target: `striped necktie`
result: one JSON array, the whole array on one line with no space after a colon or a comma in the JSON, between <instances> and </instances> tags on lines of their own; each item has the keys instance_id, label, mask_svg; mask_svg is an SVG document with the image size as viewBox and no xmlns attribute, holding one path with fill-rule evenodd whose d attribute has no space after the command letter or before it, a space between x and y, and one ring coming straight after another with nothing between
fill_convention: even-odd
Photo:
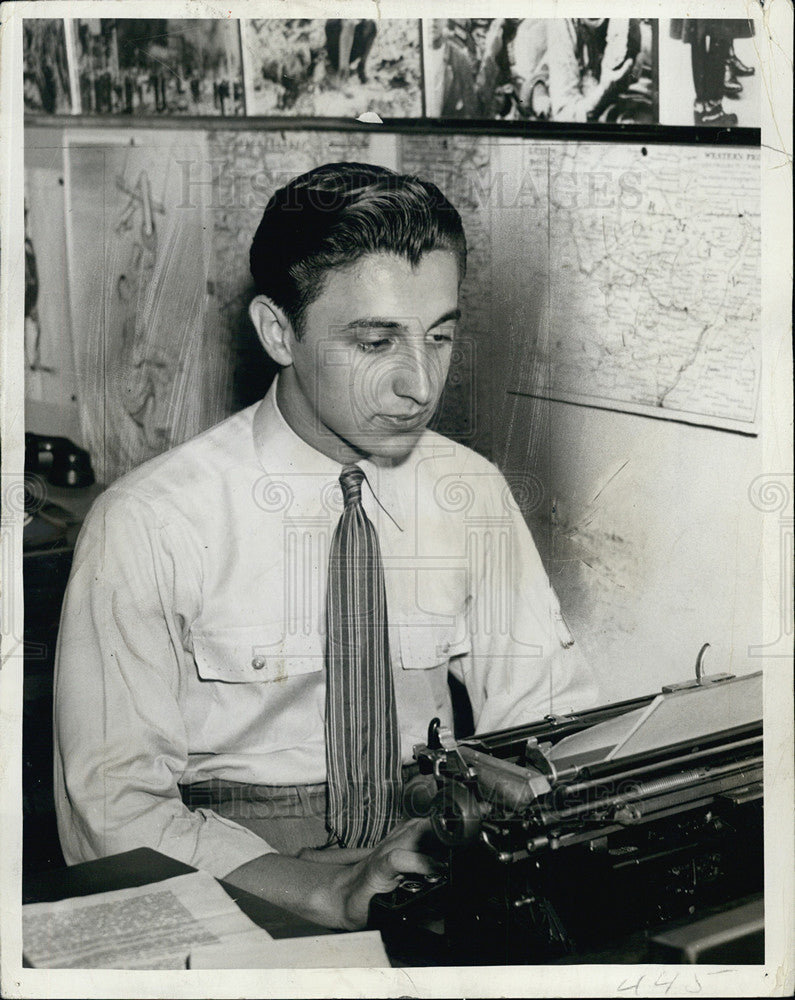
<instances>
[{"instance_id":1,"label":"striped necktie","mask_svg":"<svg viewBox=\"0 0 795 1000\"><path fill-rule=\"evenodd\" d=\"M328 826L345 847L369 847L379 842L400 815L401 787L400 746L388 640L386 596L378 537L361 504L362 469L353 465L344 467L339 478L345 506L331 542L327 597L326 694L325 736L328 789Z\"/></svg>"}]
</instances>

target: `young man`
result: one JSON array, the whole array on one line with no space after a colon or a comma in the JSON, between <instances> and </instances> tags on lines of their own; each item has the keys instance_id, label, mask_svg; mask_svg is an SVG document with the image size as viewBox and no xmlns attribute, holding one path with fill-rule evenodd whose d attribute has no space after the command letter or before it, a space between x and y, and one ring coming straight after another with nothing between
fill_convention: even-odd
<instances>
[{"instance_id":1,"label":"young man","mask_svg":"<svg viewBox=\"0 0 795 1000\"><path fill-rule=\"evenodd\" d=\"M399 819L401 771L434 715L452 725L448 670L465 682L480 732L596 703L596 691L566 629L531 537L500 473L486 459L426 429L446 383L467 251L460 216L434 185L373 166L331 163L298 178L272 195L251 247L251 270L259 292L249 310L263 345L282 370L264 400L115 482L98 501L83 528L64 607L56 677L56 796L62 845L69 864L147 844L321 923L346 929L363 926L372 894L392 889L402 873L429 873L434 862L419 849L426 821Z\"/></svg>"}]
</instances>

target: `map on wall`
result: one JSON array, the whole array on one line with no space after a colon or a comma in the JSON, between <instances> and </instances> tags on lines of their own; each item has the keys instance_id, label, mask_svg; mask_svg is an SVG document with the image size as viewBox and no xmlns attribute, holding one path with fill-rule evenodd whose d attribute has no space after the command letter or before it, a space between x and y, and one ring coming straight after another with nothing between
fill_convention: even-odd
<instances>
[{"instance_id":1,"label":"map on wall","mask_svg":"<svg viewBox=\"0 0 795 1000\"><path fill-rule=\"evenodd\" d=\"M420 176L436 184L450 199L462 216L467 242L467 273L461 288L462 319L457 330L447 382L432 427L438 432L487 452L490 442L485 438L483 422L476 419L476 346L478 333L489 329L491 300L490 291L493 258L491 240L493 225L491 206L481 193L488 188L494 161L490 137L461 135L441 136L401 136L400 168L403 172Z\"/></svg>"},{"instance_id":2,"label":"map on wall","mask_svg":"<svg viewBox=\"0 0 795 1000\"><path fill-rule=\"evenodd\" d=\"M549 335L535 343L540 385L512 387L545 397L755 433L760 374L760 167L758 150L594 145L550 148L549 170Z\"/></svg>"},{"instance_id":3,"label":"map on wall","mask_svg":"<svg viewBox=\"0 0 795 1000\"><path fill-rule=\"evenodd\" d=\"M510 392L756 434L760 375L761 303L760 159L758 149L591 143L558 143L475 136L402 136L402 168L435 180L461 211L471 253L462 292L462 334L500 344L512 360L503 367L505 388Z\"/></svg>"},{"instance_id":4,"label":"map on wall","mask_svg":"<svg viewBox=\"0 0 795 1000\"><path fill-rule=\"evenodd\" d=\"M376 144L370 134L350 132L211 130L207 134L209 161L197 178L201 183L212 179L212 298L228 336L232 357L231 388L231 410L238 409L253 403L264 395L278 368L265 353L248 318L248 306L256 292L248 268L249 249L266 205L273 192L293 178L326 162L344 161L379 162L383 158L373 154Z\"/></svg>"}]
</instances>

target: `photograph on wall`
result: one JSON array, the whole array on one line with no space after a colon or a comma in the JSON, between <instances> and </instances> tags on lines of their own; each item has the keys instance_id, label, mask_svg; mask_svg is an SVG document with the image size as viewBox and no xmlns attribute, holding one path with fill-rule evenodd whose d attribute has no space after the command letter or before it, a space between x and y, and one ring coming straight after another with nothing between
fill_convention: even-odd
<instances>
[{"instance_id":1,"label":"photograph on wall","mask_svg":"<svg viewBox=\"0 0 795 1000\"><path fill-rule=\"evenodd\" d=\"M420 117L421 113L421 83L419 21L384 17L380 19L254 19L241 22L247 81L247 114L269 116L355 117L370 110L382 118Z\"/></svg>"},{"instance_id":2,"label":"photograph on wall","mask_svg":"<svg viewBox=\"0 0 795 1000\"><path fill-rule=\"evenodd\" d=\"M427 117L528 121L595 122L650 124L657 123L656 19L628 18L489 18L455 19L423 20L423 54Z\"/></svg>"},{"instance_id":3,"label":"photograph on wall","mask_svg":"<svg viewBox=\"0 0 795 1000\"><path fill-rule=\"evenodd\" d=\"M40 112L52 114L64 114L72 112L72 102L64 23L62 19L24 19L23 24L23 73L24 107L26 112Z\"/></svg>"},{"instance_id":4,"label":"photograph on wall","mask_svg":"<svg viewBox=\"0 0 795 1000\"><path fill-rule=\"evenodd\" d=\"M758 70L759 58L754 22L746 18L734 19L691 18L660 20L660 123L667 125L727 127L759 127L762 86Z\"/></svg>"},{"instance_id":5,"label":"photograph on wall","mask_svg":"<svg viewBox=\"0 0 795 1000\"><path fill-rule=\"evenodd\" d=\"M65 265L64 189L54 176L56 171L41 168L39 164L29 163L26 177L25 220L25 378L26 397L42 405L55 407L67 405L73 396L73 360L67 300L58 277ZM51 150L42 155L52 159Z\"/></svg>"},{"instance_id":6,"label":"photograph on wall","mask_svg":"<svg viewBox=\"0 0 795 1000\"><path fill-rule=\"evenodd\" d=\"M79 111L84 114L177 115L235 116L243 113L243 91L238 23L229 19L196 19L192 20L124 18L120 19L76 18L70 20L79 82Z\"/></svg>"}]
</instances>

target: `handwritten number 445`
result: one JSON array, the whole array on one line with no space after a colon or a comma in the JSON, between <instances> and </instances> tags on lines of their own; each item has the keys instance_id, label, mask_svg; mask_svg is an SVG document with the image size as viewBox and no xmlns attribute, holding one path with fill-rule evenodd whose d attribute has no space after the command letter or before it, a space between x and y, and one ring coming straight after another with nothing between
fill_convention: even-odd
<instances>
[{"instance_id":1,"label":"handwritten number 445","mask_svg":"<svg viewBox=\"0 0 795 1000\"><path fill-rule=\"evenodd\" d=\"M635 979L628 978L623 980L617 988L617 993L630 993L636 996L647 995L651 996L666 995L677 981L683 978L677 973L672 975L663 973L659 973L653 981L650 976L642 975ZM697 975L693 974L689 984L681 984L686 993L695 995L701 992L702 987Z\"/></svg>"}]
</instances>

